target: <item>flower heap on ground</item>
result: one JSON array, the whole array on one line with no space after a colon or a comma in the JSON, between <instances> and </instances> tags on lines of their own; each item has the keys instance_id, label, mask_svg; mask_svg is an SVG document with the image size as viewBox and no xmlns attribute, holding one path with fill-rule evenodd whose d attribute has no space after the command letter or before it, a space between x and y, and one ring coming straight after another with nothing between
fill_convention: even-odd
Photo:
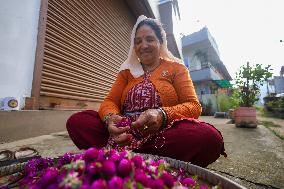
<instances>
[{"instance_id":1,"label":"flower heap on ground","mask_svg":"<svg viewBox=\"0 0 284 189\"><path fill-rule=\"evenodd\" d=\"M141 189L145 188L162 189L168 189L173 188L177 189L190 188L198 188L205 189L207 186L198 182L196 177L191 177L182 169L178 170L172 169L169 164L162 160L155 161L150 159L144 160L142 156L126 151L119 152L115 150L91 148L80 154L73 154L67 153L61 157L56 161L49 158L39 158L31 160L28 162L25 168L25 176L20 183L20 189L28 188L33 189L45 188L50 189L55 189L59 188L66 189L89 189L130 189L134 188Z\"/></svg>"}]
</instances>

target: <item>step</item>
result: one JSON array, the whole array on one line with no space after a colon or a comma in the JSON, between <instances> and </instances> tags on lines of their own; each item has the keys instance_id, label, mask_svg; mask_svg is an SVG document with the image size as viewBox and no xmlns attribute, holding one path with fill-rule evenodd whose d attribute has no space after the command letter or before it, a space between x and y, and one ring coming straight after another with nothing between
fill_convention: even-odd
<instances>
[{"instance_id":1,"label":"step","mask_svg":"<svg viewBox=\"0 0 284 189\"><path fill-rule=\"evenodd\" d=\"M57 132L66 131L65 125L67 120L71 115L78 111L72 110L26 110L22 111L0 111L0 144L2 143L12 142L17 140L24 139Z\"/></svg>"}]
</instances>

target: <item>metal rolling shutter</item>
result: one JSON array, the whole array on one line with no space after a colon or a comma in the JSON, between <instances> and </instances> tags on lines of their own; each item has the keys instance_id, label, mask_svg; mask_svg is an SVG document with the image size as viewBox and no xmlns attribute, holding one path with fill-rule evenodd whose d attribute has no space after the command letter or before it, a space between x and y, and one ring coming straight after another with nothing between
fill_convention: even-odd
<instances>
[{"instance_id":1,"label":"metal rolling shutter","mask_svg":"<svg viewBox=\"0 0 284 189\"><path fill-rule=\"evenodd\" d=\"M48 7L44 53L44 58L41 87L40 90L40 108L48 108L53 107L51 98L61 105L59 108L79 108L72 105L70 107L62 105L62 103L71 99L79 101L100 103L106 95L115 79L120 64L126 59L129 46L129 38L134 21L134 17L130 13L124 1L120 0L67 0L49 0Z\"/></svg>"}]
</instances>

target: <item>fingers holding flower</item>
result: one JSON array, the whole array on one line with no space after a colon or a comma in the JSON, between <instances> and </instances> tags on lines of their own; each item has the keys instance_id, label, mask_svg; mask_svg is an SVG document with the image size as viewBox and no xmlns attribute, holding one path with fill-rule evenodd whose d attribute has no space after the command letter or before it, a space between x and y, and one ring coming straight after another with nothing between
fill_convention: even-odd
<instances>
[{"instance_id":1,"label":"fingers holding flower","mask_svg":"<svg viewBox=\"0 0 284 189\"><path fill-rule=\"evenodd\" d=\"M163 120L163 116L161 112L157 109L149 109L145 111L144 111L135 122L132 123L132 128L134 129L138 129L139 131L145 135L156 133L160 128L162 125Z\"/></svg>"}]
</instances>

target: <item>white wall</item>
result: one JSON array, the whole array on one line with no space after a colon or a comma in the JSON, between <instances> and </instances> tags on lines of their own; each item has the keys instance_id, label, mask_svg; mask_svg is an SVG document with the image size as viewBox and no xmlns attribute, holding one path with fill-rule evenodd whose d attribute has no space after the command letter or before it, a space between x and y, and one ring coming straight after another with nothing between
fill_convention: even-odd
<instances>
[{"instance_id":1,"label":"white wall","mask_svg":"<svg viewBox=\"0 0 284 189\"><path fill-rule=\"evenodd\" d=\"M25 106L23 98L31 95L34 64L38 29L38 22L40 6L40 0L0 0L0 100L7 96L11 96L20 98L21 107Z\"/></svg>"}]
</instances>

